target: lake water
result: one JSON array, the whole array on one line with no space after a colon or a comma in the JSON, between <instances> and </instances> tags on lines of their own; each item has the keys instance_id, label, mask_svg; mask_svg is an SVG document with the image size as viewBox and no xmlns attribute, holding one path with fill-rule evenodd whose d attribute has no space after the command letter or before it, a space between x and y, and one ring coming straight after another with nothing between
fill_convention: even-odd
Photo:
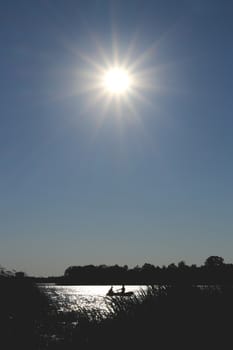
<instances>
[{"instance_id":1,"label":"lake water","mask_svg":"<svg viewBox=\"0 0 233 350\"><path fill-rule=\"evenodd\" d=\"M70 285L63 286L59 285L46 284L48 285L39 285L40 289L50 298L51 302L57 306L58 310L62 312L69 311L75 311L82 307L89 309L93 308L98 309L102 311L107 311L107 307L106 302L108 299L106 296L107 291L112 287L109 285L90 286ZM132 291L136 294L141 290L145 290L148 288L145 286L135 286L125 285L125 292ZM122 285L114 285L112 290L116 291L120 289Z\"/></svg>"}]
</instances>

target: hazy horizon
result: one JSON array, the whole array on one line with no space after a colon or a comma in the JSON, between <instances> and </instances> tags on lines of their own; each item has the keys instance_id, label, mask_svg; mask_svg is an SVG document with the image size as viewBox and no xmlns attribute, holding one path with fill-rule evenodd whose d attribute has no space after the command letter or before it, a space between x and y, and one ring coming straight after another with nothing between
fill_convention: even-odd
<instances>
[{"instance_id":1,"label":"hazy horizon","mask_svg":"<svg viewBox=\"0 0 233 350\"><path fill-rule=\"evenodd\" d=\"M0 84L0 264L10 269L22 270L31 275L61 275L68 266L94 264L135 266L147 263L160 266L183 260L188 264L202 265L209 255L222 256L226 262L232 263L233 234L233 204L232 119L233 57L232 41L233 27L233 3L228 1L116 0L43 0L37 2L12 0L0 3L1 80ZM119 96L104 85L104 74L116 66L123 67L130 78L131 86Z\"/></svg>"}]
</instances>

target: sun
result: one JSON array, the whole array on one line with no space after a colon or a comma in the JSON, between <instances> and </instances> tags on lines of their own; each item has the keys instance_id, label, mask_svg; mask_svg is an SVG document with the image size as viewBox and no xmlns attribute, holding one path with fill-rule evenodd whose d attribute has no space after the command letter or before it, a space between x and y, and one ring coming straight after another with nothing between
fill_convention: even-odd
<instances>
[{"instance_id":1,"label":"sun","mask_svg":"<svg viewBox=\"0 0 233 350\"><path fill-rule=\"evenodd\" d=\"M116 95L120 95L124 94L128 92L132 84L132 78L131 78L129 73L126 69L119 67L112 67L104 73L103 80L103 86L106 91L111 94Z\"/></svg>"},{"instance_id":2,"label":"sun","mask_svg":"<svg viewBox=\"0 0 233 350\"><path fill-rule=\"evenodd\" d=\"M100 126L105 118L110 117L118 121L131 119L132 121L140 123L141 115L140 109L142 104L152 108L155 105L150 102L151 91L159 89L158 82L158 69L153 65L149 66L147 61L151 54L150 48L140 55L133 56L135 49L133 44L128 47L125 53L121 52L120 47L114 38L113 43L112 52L108 53L99 42L95 43L97 48L96 55L79 52L78 56L80 59L80 68L77 68L77 77L74 82L74 93L81 95L85 94L84 102L85 100L84 114L98 106L99 111L98 118L96 117L97 122ZM81 65L81 60L85 65ZM97 117L97 112L93 114ZM146 60L146 65L143 64ZM148 91L148 96L145 95Z\"/></svg>"}]
</instances>

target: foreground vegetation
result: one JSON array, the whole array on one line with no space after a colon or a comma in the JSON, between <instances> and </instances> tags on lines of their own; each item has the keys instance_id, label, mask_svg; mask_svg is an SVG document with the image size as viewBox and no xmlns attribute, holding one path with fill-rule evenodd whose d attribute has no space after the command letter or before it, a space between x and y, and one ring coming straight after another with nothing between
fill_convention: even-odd
<instances>
[{"instance_id":1,"label":"foreground vegetation","mask_svg":"<svg viewBox=\"0 0 233 350\"><path fill-rule=\"evenodd\" d=\"M88 310L82 309L78 312L59 313L46 297L40 292L36 286L28 282L4 279L0 281L0 302L1 312L0 316L1 340L4 349L44 350L103 349L143 349L148 347L158 349L212 349L217 347L226 350L231 342L233 302L233 288L229 286L212 286L201 288L185 284L159 287L148 287L147 293L142 291L136 296L125 298L116 297L107 299L108 311L104 315L97 310Z\"/></svg>"}]
</instances>

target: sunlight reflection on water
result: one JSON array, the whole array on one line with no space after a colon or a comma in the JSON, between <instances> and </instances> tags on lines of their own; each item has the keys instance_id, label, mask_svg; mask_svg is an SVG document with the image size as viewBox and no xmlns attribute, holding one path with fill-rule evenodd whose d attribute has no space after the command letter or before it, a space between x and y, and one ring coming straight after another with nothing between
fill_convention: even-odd
<instances>
[{"instance_id":1,"label":"sunlight reflection on water","mask_svg":"<svg viewBox=\"0 0 233 350\"><path fill-rule=\"evenodd\" d=\"M106 299L106 294L111 286L102 285L96 286L84 286L68 285L64 286L56 285L51 285L40 285L40 289L43 290L50 299L52 303L54 303L60 312L72 311L76 311L80 308L93 309L98 309L101 311L107 311ZM146 290L147 286L125 286L127 292L132 291L136 294L141 290ZM122 285L116 285L112 288L116 291L120 289Z\"/></svg>"}]
</instances>

